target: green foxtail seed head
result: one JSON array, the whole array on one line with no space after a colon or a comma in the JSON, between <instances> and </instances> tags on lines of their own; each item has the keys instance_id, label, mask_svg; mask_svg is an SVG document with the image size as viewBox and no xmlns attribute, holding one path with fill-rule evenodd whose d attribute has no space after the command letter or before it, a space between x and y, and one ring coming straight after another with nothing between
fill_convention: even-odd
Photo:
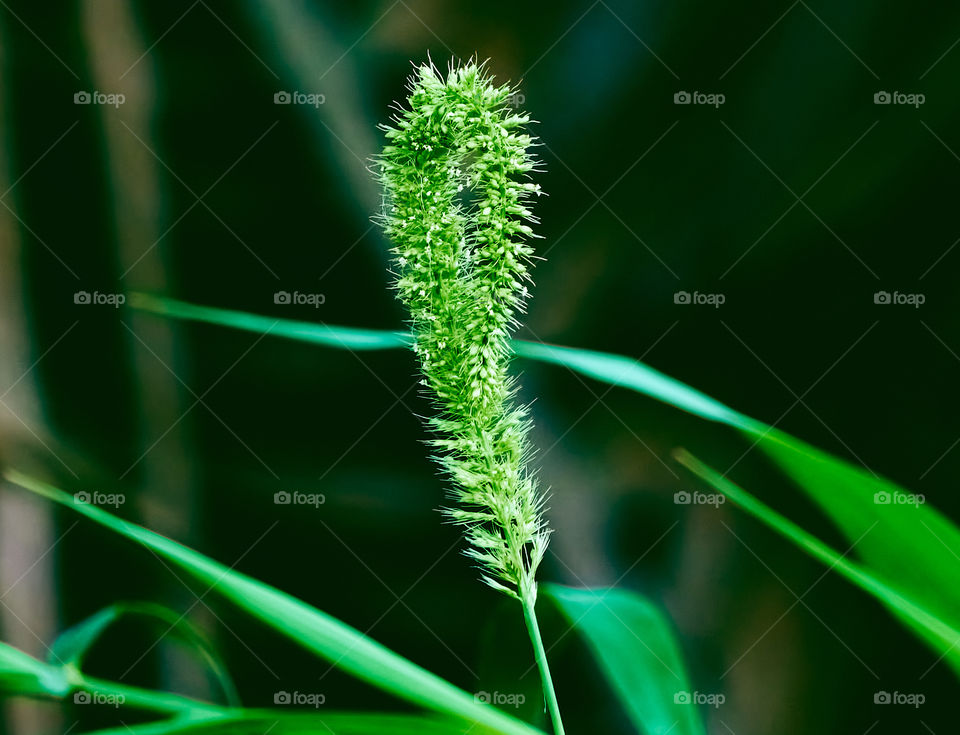
<instances>
[{"instance_id":1,"label":"green foxtail seed head","mask_svg":"<svg viewBox=\"0 0 960 735\"><path fill-rule=\"evenodd\" d=\"M483 581L515 598L536 599L535 572L544 555L549 533L542 516L544 498L528 465L530 425L526 408L514 404L515 381L508 374L509 338L528 295L531 228L527 223L535 221L527 201L541 190L527 178L537 163L528 150L534 140L523 129L530 119L511 108L513 88L494 85L482 66L471 62L442 76L432 64L418 67L410 80L409 108L400 108L391 125L383 126L388 141L375 166L385 194L384 212L379 221L393 245L396 290L409 311L415 342L414 348L437 413L427 421L435 436L430 442L450 486L454 507L443 510L449 519L463 526L470 547L466 553L480 565Z\"/></svg>"}]
</instances>

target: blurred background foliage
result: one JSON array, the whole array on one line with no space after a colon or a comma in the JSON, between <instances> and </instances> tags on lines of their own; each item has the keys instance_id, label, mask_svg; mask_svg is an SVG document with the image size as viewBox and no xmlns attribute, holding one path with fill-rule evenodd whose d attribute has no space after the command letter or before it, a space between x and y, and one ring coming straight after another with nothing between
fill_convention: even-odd
<instances>
[{"instance_id":1,"label":"blurred background foliage","mask_svg":"<svg viewBox=\"0 0 960 735\"><path fill-rule=\"evenodd\" d=\"M307 600L469 691L528 692L523 715L540 722L536 678L516 612L481 584L460 554L457 529L439 523L443 488L426 456L413 358L404 352L353 354L74 302L74 292L147 291L210 305L333 324L398 329L404 316L388 289L385 243L370 221L381 200L367 169L391 102L402 97L411 62L480 56L499 80L513 80L542 140L541 256L524 337L636 356L734 407L903 484L957 520L960 425L953 386L960 356L957 304L958 76L960 9L941 4L618 2L532 4L406 0L357 3L91 0L0 4L0 298L0 451L5 462L49 476L71 490L125 493L120 513ZM700 487L668 455L684 445L840 549L848 548L833 528L739 437L636 395L592 384L560 369L525 363L521 395L534 403L539 460L556 532L543 577L568 584L619 585L641 591L664 607L677 628L698 691L725 693L725 705L705 713L711 733L950 732L951 673L871 600L732 507L675 505L673 493ZM336 708L385 708L391 700L316 662L180 579L152 556L5 488L0 496L0 621L4 639L40 656L57 631L120 598L163 601L186 613L218 642L246 705L270 704L276 690L322 691ZM608 698L585 651L557 617L544 616L558 691L570 732L626 732L625 714ZM216 685L180 650L131 624L98 649L90 669L136 682L216 695ZM111 722L110 715L12 701L5 709L4 732L53 732ZM923 709L873 705L879 690L926 693ZM274 505L274 493L294 490L326 496L320 509ZM325 294L320 308L274 304L279 290ZM921 308L874 304L880 291L924 294ZM721 308L674 303L680 291L724 294ZM878 91L924 94L922 106L873 104ZM724 94L722 106L673 104L679 91ZM73 104L76 92L124 94L121 106ZM325 95L323 105L275 105L278 91ZM507 659L494 640L513 640Z\"/></svg>"}]
</instances>

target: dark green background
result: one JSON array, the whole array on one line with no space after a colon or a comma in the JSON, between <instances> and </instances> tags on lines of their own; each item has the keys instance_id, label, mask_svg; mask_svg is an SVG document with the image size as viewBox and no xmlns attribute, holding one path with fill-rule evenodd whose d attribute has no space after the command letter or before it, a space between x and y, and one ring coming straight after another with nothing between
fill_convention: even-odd
<instances>
[{"instance_id":1,"label":"dark green background","mask_svg":"<svg viewBox=\"0 0 960 735\"><path fill-rule=\"evenodd\" d=\"M541 139L542 184L536 286L523 337L633 355L745 412L897 481L957 519L958 354L957 289L960 171L957 90L960 10L947 4L624 2L569 3L459 2L161 2L89 0L0 6L0 92L6 196L4 262L21 292L1 294L30 350L17 375L56 343L29 374L42 401L44 447L16 421L8 421L3 456L68 488L127 493L121 512L321 607L469 691L528 692L524 716L541 720L518 610L483 586L457 550L457 531L440 523L443 489L426 457L413 355L397 352L359 355L74 303L73 292L143 290L204 304L340 325L399 329L404 315L388 289L386 243L369 222L381 200L367 169L392 101L402 97L411 62L480 56L498 79L516 81ZM951 733L956 679L873 601L734 508L675 506L672 493L697 485L669 456L683 445L724 471L749 448L738 436L630 393L581 380L559 368L520 363L524 398L533 401L542 478L552 491L553 544L542 577L569 584L621 585L654 598L673 619L697 690L727 696L723 707L704 712L711 733ZM392 708L395 702L316 662L207 594L201 604L154 558L81 523L56 547L56 613L63 628L117 598L152 599L185 611L221 645L246 704L268 706L277 690L324 692L329 707ZM551 652L561 705L570 733L629 731L580 643L569 634ZM731 471L732 478L844 551L846 543L757 453L750 452ZM192 666L159 645L128 674L128 681L191 689ZM90 661L98 673L118 675L157 639L129 625ZM273 493L293 489L327 496L320 510L274 506ZM876 690L925 693L921 710L872 704ZM326 294L321 309L274 305L277 290ZM124 92L122 107L73 105L74 92ZM879 290L925 294L922 308L875 305ZM278 90L325 94L321 107L273 105ZM679 290L725 294L722 308L674 304ZM680 90L724 94L722 107L674 105ZM879 90L925 94L921 107L873 104ZM114 724L113 714L70 711L63 723ZM545 611L547 645L565 629ZM59 533L75 520L57 515Z\"/></svg>"}]
</instances>

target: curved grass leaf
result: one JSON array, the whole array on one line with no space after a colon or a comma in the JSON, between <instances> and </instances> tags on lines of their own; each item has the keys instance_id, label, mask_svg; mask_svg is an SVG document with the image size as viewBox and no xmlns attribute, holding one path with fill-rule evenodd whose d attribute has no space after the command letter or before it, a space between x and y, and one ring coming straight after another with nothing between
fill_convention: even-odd
<instances>
[{"instance_id":1,"label":"curved grass leaf","mask_svg":"<svg viewBox=\"0 0 960 735\"><path fill-rule=\"evenodd\" d=\"M323 325L315 323L274 318L248 313L194 305L179 301L132 292L129 296L129 302L132 307L155 314L194 321L219 324L246 331L305 341L326 346L357 351L405 348L411 345L412 339L409 333Z\"/></svg>"},{"instance_id":2,"label":"curved grass leaf","mask_svg":"<svg viewBox=\"0 0 960 735\"><path fill-rule=\"evenodd\" d=\"M157 692L86 676L71 664L54 665L40 661L6 643L0 643L0 692L12 696L63 698L72 692L81 690L122 698L127 706L162 713L208 713L217 709L214 705L177 694Z\"/></svg>"},{"instance_id":3,"label":"curved grass leaf","mask_svg":"<svg viewBox=\"0 0 960 735\"><path fill-rule=\"evenodd\" d=\"M911 494L895 483L837 459L824 452L775 429L760 440L760 445L777 463L835 522L849 541L855 545L855 553L881 576L902 589L934 614L960 630L960 530L921 496Z\"/></svg>"},{"instance_id":4,"label":"curved grass leaf","mask_svg":"<svg viewBox=\"0 0 960 735\"><path fill-rule=\"evenodd\" d=\"M519 340L514 340L513 346L516 354L529 359L559 365L608 384L633 390L709 420L728 424L740 428L751 426L751 420L705 394L638 361L624 356L581 349Z\"/></svg>"},{"instance_id":5,"label":"curved grass leaf","mask_svg":"<svg viewBox=\"0 0 960 735\"><path fill-rule=\"evenodd\" d=\"M65 673L61 668L48 665L5 643L0 642L0 692L4 692L26 696L46 696L59 697L69 692L72 686Z\"/></svg>"},{"instance_id":6,"label":"curved grass leaf","mask_svg":"<svg viewBox=\"0 0 960 735\"><path fill-rule=\"evenodd\" d=\"M468 735L490 735L499 731L484 726L436 716L339 712L311 714L297 714L268 710L252 710L226 711L222 713L188 715L146 724L101 730L86 735L265 735L323 735L332 733L336 735Z\"/></svg>"},{"instance_id":7,"label":"curved grass leaf","mask_svg":"<svg viewBox=\"0 0 960 735\"><path fill-rule=\"evenodd\" d=\"M841 529L872 576L901 591L915 603L915 608L936 619L949 630L960 630L960 537L960 531L953 522L894 483L875 476L787 434L732 409L701 392L638 361L620 355L514 340L512 346L518 356L564 367L597 380L636 391L707 420L734 427L774 460ZM157 313L259 332L272 331L251 321L251 314L189 305L172 300L138 295L131 298L134 305ZM338 346L330 333L339 333L341 328L300 324L281 335L330 346ZM369 338L373 350L403 346L409 338L401 333L380 331L380 340ZM937 652L956 660L957 648L950 648L925 637ZM345 342L353 330L344 330ZM901 611L897 616L912 615Z\"/></svg>"},{"instance_id":8,"label":"curved grass leaf","mask_svg":"<svg viewBox=\"0 0 960 735\"><path fill-rule=\"evenodd\" d=\"M705 731L695 704L689 703L692 693L679 648L667 619L654 605L638 595L619 589L579 589L553 584L543 584L540 593L553 602L578 634L583 637L638 732L644 735L702 735Z\"/></svg>"},{"instance_id":9,"label":"curved grass leaf","mask_svg":"<svg viewBox=\"0 0 960 735\"><path fill-rule=\"evenodd\" d=\"M931 606L928 595L917 595L912 587L906 587L896 582L886 582L868 567L851 561L758 500L750 494L684 450L675 453L678 461L749 513L775 530L831 569L836 571L853 583L873 595L891 610L906 626L914 631L935 650L941 653L956 671L960 674L960 632L936 606ZM942 590L931 590L933 598L942 596Z\"/></svg>"},{"instance_id":10,"label":"curved grass leaf","mask_svg":"<svg viewBox=\"0 0 960 735\"><path fill-rule=\"evenodd\" d=\"M222 689L228 705L237 707L241 705L234 683L213 646L202 633L198 630L183 616L161 605L145 602L119 602L104 608L60 634L50 647L48 659L50 664L59 664L81 669L83 661L89 651L112 625L124 617L142 617L155 624L159 624L165 628L163 634L171 633L196 650L215 675Z\"/></svg>"},{"instance_id":11,"label":"curved grass leaf","mask_svg":"<svg viewBox=\"0 0 960 735\"><path fill-rule=\"evenodd\" d=\"M555 363L611 384L629 388L709 420L733 426L773 459L838 526L865 564L861 571L887 589L896 589L909 604L892 603L876 584L859 585L882 601L908 626L917 632L939 654L946 656L960 674L960 641L955 633L960 627L960 531L949 519L894 483L849 464L790 435L729 408L702 393L629 358L568 348L527 344L518 347L517 353ZM755 516L769 523L772 517L764 513ZM940 631L930 635L931 628Z\"/></svg>"},{"instance_id":12,"label":"curved grass leaf","mask_svg":"<svg viewBox=\"0 0 960 735\"><path fill-rule=\"evenodd\" d=\"M12 470L7 470L4 475L11 482L73 510L121 535L137 542L180 567L247 612L338 667L373 685L423 707L480 724L507 735L532 735L541 732L489 705L475 701L474 697L377 643L355 629L287 594L225 566L191 549L137 525L120 519L93 505L75 503L73 496L49 485Z\"/></svg>"},{"instance_id":13,"label":"curved grass leaf","mask_svg":"<svg viewBox=\"0 0 960 735\"><path fill-rule=\"evenodd\" d=\"M268 732L272 735L313 735L317 733L334 733L346 735L493 735L502 731L476 722L435 715L377 714L346 712L311 712L223 707L173 694L148 690L83 676L72 662L56 665L43 662L5 643L0 643L0 693L13 696L46 697L63 700L72 692L98 693L115 697L125 706L174 715L168 719L137 725L97 731L97 735L260 735Z\"/></svg>"},{"instance_id":14,"label":"curved grass leaf","mask_svg":"<svg viewBox=\"0 0 960 735\"><path fill-rule=\"evenodd\" d=\"M564 366L600 381L634 390L710 420L722 422L742 428L763 426L704 394L640 362L624 356L514 339L511 343L515 353L524 358ZM405 332L359 329L280 319L238 311L194 305L181 301L134 292L128 296L131 307L159 315L222 326L258 334L268 334L335 348L381 350L408 347L412 344L412 336Z\"/></svg>"}]
</instances>

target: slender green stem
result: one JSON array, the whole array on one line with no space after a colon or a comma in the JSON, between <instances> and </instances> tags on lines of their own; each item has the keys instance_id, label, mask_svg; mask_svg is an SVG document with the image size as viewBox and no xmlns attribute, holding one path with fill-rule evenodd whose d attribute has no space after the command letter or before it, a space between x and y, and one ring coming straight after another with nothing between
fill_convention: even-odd
<instances>
[{"instance_id":1,"label":"slender green stem","mask_svg":"<svg viewBox=\"0 0 960 735\"><path fill-rule=\"evenodd\" d=\"M565 735L551 674L537 620L533 601L530 594L524 594L521 600L524 612L524 616L533 647L536 661L541 677L543 690L554 731L556 735Z\"/></svg>"}]
</instances>

